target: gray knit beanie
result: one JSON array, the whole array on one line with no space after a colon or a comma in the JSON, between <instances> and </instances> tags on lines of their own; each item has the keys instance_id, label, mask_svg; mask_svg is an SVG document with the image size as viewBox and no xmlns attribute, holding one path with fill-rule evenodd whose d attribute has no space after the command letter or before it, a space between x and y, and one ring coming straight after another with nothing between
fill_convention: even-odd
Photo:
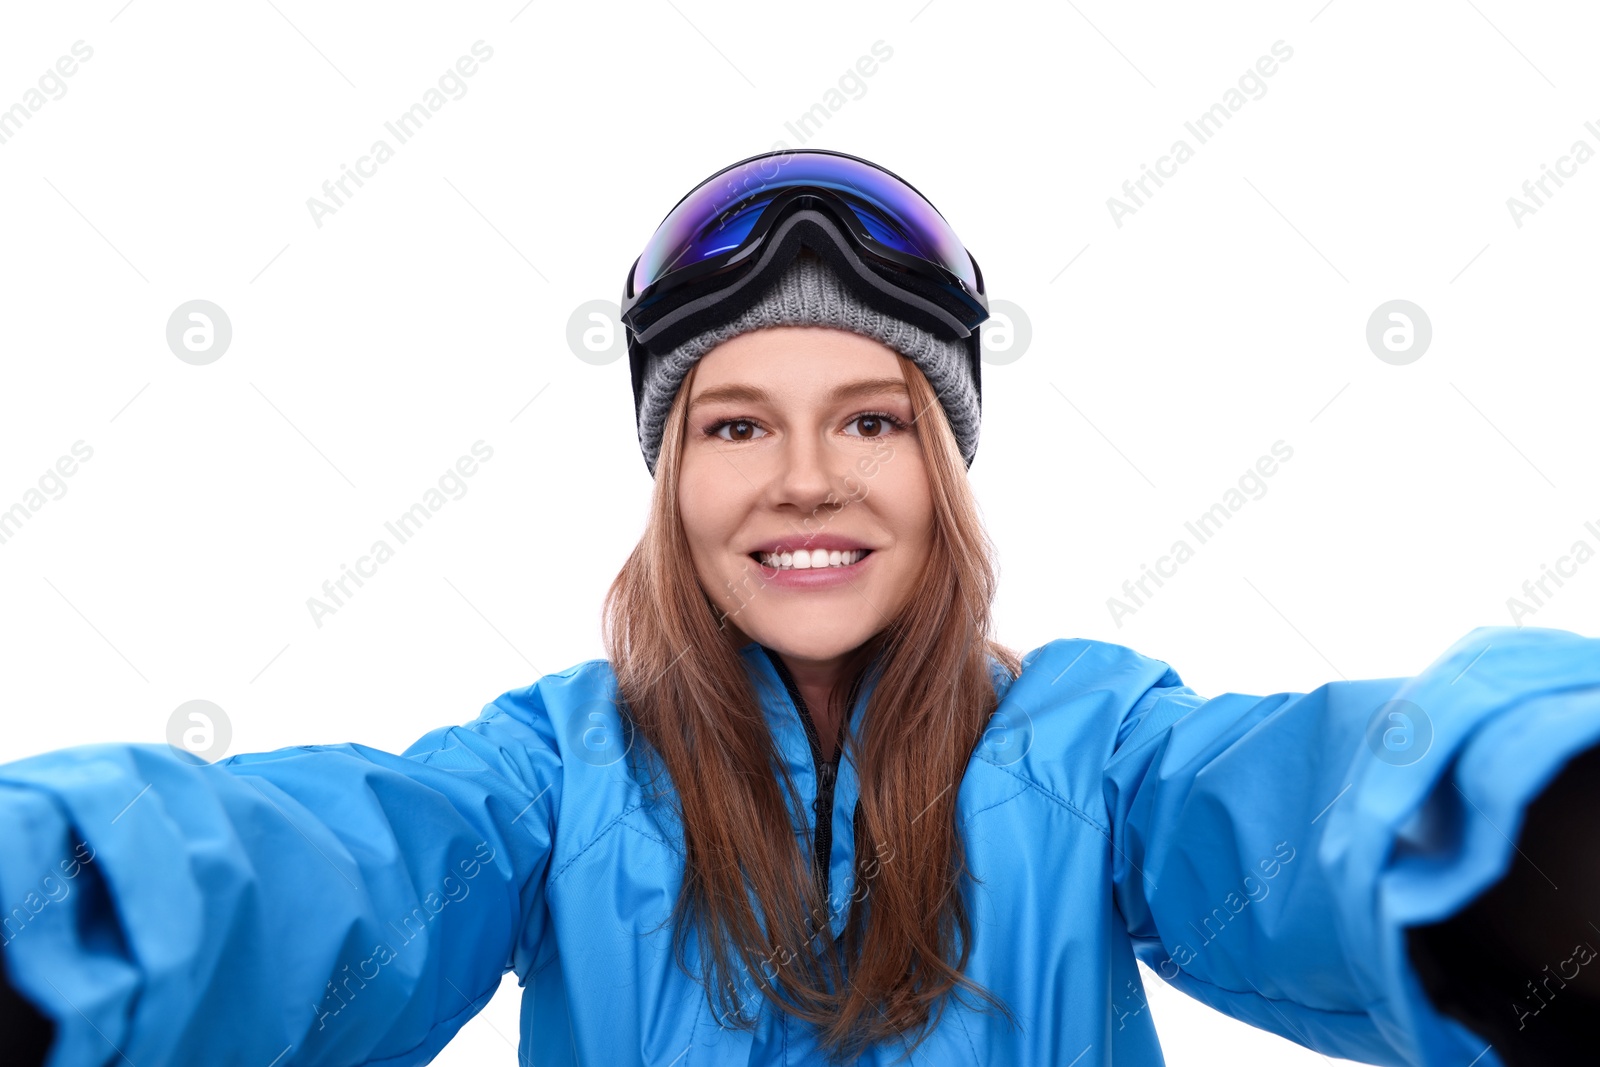
<instances>
[{"instance_id":1,"label":"gray knit beanie","mask_svg":"<svg viewBox=\"0 0 1600 1067\"><path fill-rule=\"evenodd\" d=\"M809 250L802 250L773 286L752 307L735 318L687 340L663 356L651 360L646 372L638 420L638 435L650 472L655 473L666 418L677 391L693 365L714 347L741 334L779 325L815 325L842 328L877 340L914 362L933 386L965 460L970 466L978 440L980 403L971 368L968 341L938 337L923 328L879 312L859 300L824 261Z\"/></svg>"}]
</instances>

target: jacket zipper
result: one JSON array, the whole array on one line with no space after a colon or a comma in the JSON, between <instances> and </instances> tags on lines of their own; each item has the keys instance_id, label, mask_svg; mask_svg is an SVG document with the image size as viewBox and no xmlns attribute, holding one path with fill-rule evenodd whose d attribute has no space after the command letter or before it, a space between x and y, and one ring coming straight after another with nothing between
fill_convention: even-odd
<instances>
[{"instance_id":1,"label":"jacket zipper","mask_svg":"<svg viewBox=\"0 0 1600 1067\"><path fill-rule=\"evenodd\" d=\"M810 748L818 781L818 795L813 802L815 855L814 875L823 900L830 909L832 826L834 789L856 691L852 689L850 702L842 719L833 761L824 762L816 728L806 703L791 673L778 655L763 646L764 651L780 676L800 716Z\"/></svg>"}]
</instances>

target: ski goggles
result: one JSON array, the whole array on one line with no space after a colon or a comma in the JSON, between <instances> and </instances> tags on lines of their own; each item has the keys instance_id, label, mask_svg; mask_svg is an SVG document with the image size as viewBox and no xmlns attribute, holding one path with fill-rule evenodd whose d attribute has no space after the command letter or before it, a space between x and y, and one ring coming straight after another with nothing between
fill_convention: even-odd
<instances>
[{"instance_id":1,"label":"ski goggles","mask_svg":"<svg viewBox=\"0 0 1600 1067\"><path fill-rule=\"evenodd\" d=\"M717 172L694 188L669 212L629 271L621 307L623 320L637 344L661 351L685 339L683 325L704 321L698 315L756 279L764 280L777 247L799 223L811 222L811 234L828 237L863 281L906 309L908 318L958 338L970 337L989 315L982 271L941 214L915 188L888 170L854 156L826 150L783 150L756 155Z\"/></svg>"}]
</instances>

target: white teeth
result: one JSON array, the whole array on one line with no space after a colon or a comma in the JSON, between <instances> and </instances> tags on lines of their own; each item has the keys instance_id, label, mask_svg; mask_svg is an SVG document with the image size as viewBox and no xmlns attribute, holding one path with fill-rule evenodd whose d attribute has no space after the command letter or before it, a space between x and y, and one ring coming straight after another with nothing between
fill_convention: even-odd
<instances>
[{"instance_id":1,"label":"white teeth","mask_svg":"<svg viewBox=\"0 0 1600 1067\"><path fill-rule=\"evenodd\" d=\"M815 550L777 553L759 553L759 560L763 566L774 569L818 569L849 566L859 561L867 554L867 550Z\"/></svg>"}]
</instances>

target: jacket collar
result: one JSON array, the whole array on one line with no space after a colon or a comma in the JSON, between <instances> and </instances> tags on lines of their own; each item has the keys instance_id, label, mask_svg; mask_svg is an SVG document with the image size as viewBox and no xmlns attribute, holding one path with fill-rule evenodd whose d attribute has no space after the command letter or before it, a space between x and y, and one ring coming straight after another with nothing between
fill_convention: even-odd
<instances>
[{"instance_id":1,"label":"jacket collar","mask_svg":"<svg viewBox=\"0 0 1600 1067\"><path fill-rule=\"evenodd\" d=\"M782 679L772 665L772 658L778 654L752 639L738 649L738 653L745 662L748 669L758 678L768 677L782 687ZM868 664L865 674L865 683L850 711L851 729L855 733L858 707L863 706L876 685L881 659L881 653ZM988 660L990 680L1002 700L1014 680L1004 665L991 654Z\"/></svg>"},{"instance_id":2,"label":"jacket collar","mask_svg":"<svg viewBox=\"0 0 1600 1067\"><path fill-rule=\"evenodd\" d=\"M785 678L787 669L776 651L753 640L740 647L738 653L759 685L764 682L771 690L761 693L763 707L770 721L775 710L779 718L790 720L803 727L801 719L810 722L809 709L802 711L802 703ZM881 652L869 662L852 692L844 728L850 735L860 735L861 713L875 688L880 674ZM810 745L802 732L803 747L809 755Z\"/></svg>"}]
</instances>

